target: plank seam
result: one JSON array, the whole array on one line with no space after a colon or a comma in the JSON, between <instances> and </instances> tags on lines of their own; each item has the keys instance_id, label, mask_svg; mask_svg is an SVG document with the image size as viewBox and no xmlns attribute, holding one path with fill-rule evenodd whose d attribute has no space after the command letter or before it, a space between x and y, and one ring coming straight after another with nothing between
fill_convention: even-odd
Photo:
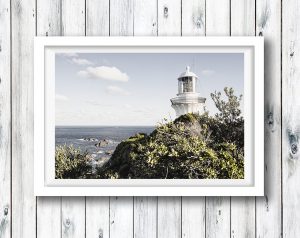
<instances>
[{"instance_id":1,"label":"plank seam","mask_svg":"<svg viewBox=\"0 0 300 238\"><path fill-rule=\"evenodd\" d=\"M86 0L84 0L84 6L85 12L84 10L85 17L84 15L85 23L85 28L84 26L85 30L84 35L87 36L87 4ZM84 237L86 238L86 195L84 198L84 213L85 217L84 222Z\"/></svg>"},{"instance_id":2,"label":"plank seam","mask_svg":"<svg viewBox=\"0 0 300 238\"><path fill-rule=\"evenodd\" d=\"M205 238L207 237L207 198L205 195L205 199L204 203L205 201L204 207L205 205L205 217L204 226L205 224L204 230ZM205 0L205 4L204 8L205 14L204 18L205 17L204 35L206 38L207 34L207 6L206 1L208 0Z\"/></svg>"},{"instance_id":3,"label":"plank seam","mask_svg":"<svg viewBox=\"0 0 300 238\"><path fill-rule=\"evenodd\" d=\"M36 238L37 238L38 226L37 219L38 219L37 215L38 217L38 211L37 213L38 209L38 200L36 196L35 199L35 209L36 207L35 211L36 215L35 216L35 221L36 227L35 227L36 229L35 234ZM35 36L37 36L37 0L35 0Z\"/></svg>"},{"instance_id":4,"label":"plank seam","mask_svg":"<svg viewBox=\"0 0 300 238\"><path fill-rule=\"evenodd\" d=\"M231 37L231 21L232 15L231 12L232 14L231 5L231 0L229 0L229 34Z\"/></svg>"},{"instance_id":5,"label":"plank seam","mask_svg":"<svg viewBox=\"0 0 300 238\"><path fill-rule=\"evenodd\" d=\"M232 209L231 211L232 205L232 198L230 195L229 200L229 237L231 238L232 222ZM232 19L232 11L231 9L232 5L231 0L229 0L229 36L233 35L232 34L232 29L230 28L232 28L231 24L232 20L231 17Z\"/></svg>"},{"instance_id":6,"label":"plank seam","mask_svg":"<svg viewBox=\"0 0 300 238\"><path fill-rule=\"evenodd\" d=\"M110 232L111 228L110 230L111 220L111 197L109 197L109 205L108 203L109 207L109 227L108 225L109 231L109 238L110 238L110 234L111 236Z\"/></svg>"},{"instance_id":7,"label":"plank seam","mask_svg":"<svg viewBox=\"0 0 300 238\"><path fill-rule=\"evenodd\" d=\"M283 208L284 210L283 203L283 153L282 155L283 147L283 143L282 145L283 139L282 141L283 135L283 116L282 103L282 99L283 91L282 93L283 79L282 81L283 77L282 63L283 59L282 53L283 45L282 47L283 37L283 16L282 18L283 10L283 5L282 0L280 2L280 15L281 13L280 20L280 110L281 120L280 125L281 123L280 134L280 149L281 159L280 163L281 169L280 174L281 178L280 179L281 185L280 183L281 191L280 190L281 197L280 195L281 203L281 215L280 213L281 219L281 237L283 237L283 231L284 233L283 226L283 218L284 220L283 213Z\"/></svg>"},{"instance_id":8,"label":"plank seam","mask_svg":"<svg viewBox=\"0 0 300 238\"><path fill-rule=\"evenodd\" d=\"M180 214L181 224L180 228L181 232L180 230L181 238L183 237L182 226L183 219L182 218L182 195L181 198L180 203L181 201L180 206L181 209Z\"/></svg>"},{"instance_id":9,"label":"plank seam","mask_svg":"<svg viewBox=\"0 0 300 238\"><path fill-rule=\"evenodd\" d=\"M254 226L255 230L254 234L256 238L257 236L257 199L258 198L254 197L254 207L255 211L254 209L255 214L254 219ZM255 15L254 19L255 17L254 21L255 25L254 32L255 36L257 36L257 0L255 0L254 7L255 7L254 12L255 10Z\"/></svg>"},{"instance_id":10,"label":"plank seam","mask_svg":"<svg viewBox=\"0 0 300 238\"><path fill-rule=\"evenodd\" d=\"M229 202L229 237L231 237L232 223L232 209L231 211L232 207L232 198L230 195Z\"/></svg>"},{"instance_id":11,"label":"plank seam","mask_svg":"<svg viewBox=\"0 0 300 238\"><path fill-rule=\"evenodd\" d=\"M86 195L85 197L85 238L86 238Z\"/></svg>"},{"instance_id":12,"label":"plank seam","mask_svg":"<svg viewBox=\"0 0 300 238\"><path fill-rule=\"evenodd\" d=\"M204 200L205 204L204 205L205 209L205 213L204 216L205 214L204 225L205 225L204 229L205 233L204 231L205 234L205 237L207 237L206 230L206 216L207 218L206 211L206 197L204 197Z\"/></svg>"},{"instance_id":13,"label":"plank seam","mask_svg":"<svg viewBox=\"0 0 300 238\"><path fill-rule=\"evenodd\" d=\"M132 27L132 29L133 27L132 32L133 37L135 34L134 29L135 31L134 23L135 25L135 1L133 0L132 3L133 18L133 22ZM134 198L133 199L134 201Z\"/></svg>"},{"instance_id":14,"label":"plank seam","mask_svg":"<svg viewBox=\"0 0 300 238\"><path fill-rule=\"evenodd\" d=\"M180 15L181 19L181 27L180 25L181 29L180 32L181 30L181 37L182 35L182 24L183 26L182 21L182 0L181 1L181 17Z\"/></svg>"},{"instance_id":15,"label":"plank seam","mask_svg":"<svg viewBox=\"0 0 300 238\"><path fill-rule=\"evenodd\" d=\"M156 0L156 36L158 36L158 0Z\"/></svg>"},{"instance_id":16,"label":"plank seam","mask_svg":"<svg viewBox=\"0 0 300 238\"><path fill-rule=\"evenodd\" d=\"M108 34L110 37L110 6L111 8L110 3L111 5L110 0L109 1L109 2L108 6L109 4L108 9L108 13L109 25L109 29L107 30L109 30Z\"/></svg>"},{"instance_id":17,"label":"plank seam","mask_svg":"<svg viewBox=\"0 0 300 238\"><path fill-rule=\"evenodd\" d=\"M10 46L10 217L9 215L10 221L10 237L12 238L12 223L13 219L12 214L12 196L13 198L12 191L12 153L13 149L12 142L12 135L13 131L12 126L12 112L13 108L12 97L12 57L12 1L10 0L10 6L9 4L10 10L10 18L9 16L10 22L10 40L9 38Z\"/></svg>"},{"instance_id":18,"label":"plank seam","mask_svg":"<svg viewBox=\"0 0 300 238\"><path fill-rule=\"evenodd\" d=\"M132 204L133 210L132 208L133 213L133 217L132 220L133 218L132 230L133 230L132 234L133 238L134 238L134 216L135 218L134 214L135 212L134 203L135 197L132 197Z\"/></svg>"},{"instance_id":19,"label":"plank seam","mask_svg":"<svg viewBox=\"0 0 300 238\"><path fill-rule=\"evenodd\" d=\"M156 203L156 238L158 238L158 198L157 196Z\"/></svg>"},{"instance_id":20,"label":"plank seam","mask_svg":"<svg viewBox=\"0 0 300 238\"><path fill-rule=\"evenodd\" d=\"M84 3L85 7L84 5L85 11L84 15L85 13L85 33L84 33L86 37L87 35L87 29L86 31L87 27L87 5L86 0L84 1L85 5Z\"/></svg>"},{"instance_id":21,"label":"plank seam","mask_svg":"<svg viewBox=\"0 0 300 238\"><path fill-rule=\"evenodd\" d=\"M206 36L206 28L207 22L206 18L207 20L206 9L206 0L204 2L204 11L205 17L204 15L205 20L204 29L204 36ZM205 201L206 203L206 199L205 197Z\"/></svg>"},{"instance_id":22,"label":"plank seam","mask_svg":"<svg viewBox=\"0 0 300 238\"><path fill-rule=\"evenodd\" d=\"M60 228L61 238L62 236L62 197L60 197Z\"/></svg>"},{"instance_id":23,"label":"plank seam","mask_svg":"<svg viewBox=\"0 0 300 238\"><path fill-rule=\"evenodd\" d=\"M63 29L62 14L62 0L60 2L60 35L61 37L63 33Z\"/></svg>"}]
</instances>

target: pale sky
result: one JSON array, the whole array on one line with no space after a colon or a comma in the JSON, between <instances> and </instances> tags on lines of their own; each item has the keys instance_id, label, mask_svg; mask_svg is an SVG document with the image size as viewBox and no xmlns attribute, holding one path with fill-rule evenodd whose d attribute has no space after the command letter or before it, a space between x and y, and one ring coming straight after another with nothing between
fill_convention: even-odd
<instances>
[{"instance_id":1,"label":"pale sky","mask_svg":"<svg viewBox=\"0 0 300 238\"><path fill-rule=\"evenodd\" d=\"M206 109L212 114L216 114L216 109L210 95L214 90L223 92L224 86L233 87L237 96L244 93L244 57L242 53L89 53L69 54L56 54L55 72L56 102L56 125L82 125L117 126L126 125L130 126L155 125L164 118L175 119L175 112L171 105L170 98L177 96L177 78L185 69L188 64L192 71L198 75L198 90L201 96L206 98Z\"/></svg>"}]
</instances>

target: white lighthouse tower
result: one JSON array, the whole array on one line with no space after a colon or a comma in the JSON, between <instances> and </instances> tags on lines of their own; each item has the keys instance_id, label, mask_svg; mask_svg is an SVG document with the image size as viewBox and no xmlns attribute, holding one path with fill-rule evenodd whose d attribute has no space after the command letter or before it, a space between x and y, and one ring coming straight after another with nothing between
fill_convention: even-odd
<instances>
[{"instance_id":1,"label":"white lighthouse tower","mask_svg":"<svg viewBox=\"0 0 300 238\"><path fill-rule=\"evenodd\" d=\"M176 112L176 116L178 117L185 114L190 113L202 114L204 111L204 106L206 99L207 98L200 97L200 95L198 91L197 93L197 88L198 78L196 74L190 71L190 66L186 66L186 71L181 74L178 79L178 92L177 97L172 98L171 100L172 106Z\"/></svg>"}]
</instances>

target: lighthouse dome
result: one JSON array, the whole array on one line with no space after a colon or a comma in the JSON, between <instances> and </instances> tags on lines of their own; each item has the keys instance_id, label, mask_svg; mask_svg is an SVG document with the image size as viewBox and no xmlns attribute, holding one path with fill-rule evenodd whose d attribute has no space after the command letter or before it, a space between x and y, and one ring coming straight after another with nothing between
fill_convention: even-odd
<instances>
[{"instance_id":1,"label":"lighthouse dome","mask_svg":"<svg viewBox=\"0 0 300 238\"><path fill-rule=\"evenodd\" d=\"M199 92L197 90L197 75L194 73L190 71L190 66L186 66L186 71L179 76L178 81L178 92L177 97L171 98L171 106L175 109L177 117L178 117L187 113L197 113L199 114L204 112L204 104L206 99L200 96Z\"/></svg>"},{"instance_id":2,"label":"lighthouse dome","mask_svg":"<svg viewBox=\"0 0 300 238\"><path fill-rule=\"evenodd\" d=\"M188 65L186 68L186 71L180 74L179 78L188 77L194 77L198 78L196 74L190 71L190 67Z\"/></svg>"}]
</instances>

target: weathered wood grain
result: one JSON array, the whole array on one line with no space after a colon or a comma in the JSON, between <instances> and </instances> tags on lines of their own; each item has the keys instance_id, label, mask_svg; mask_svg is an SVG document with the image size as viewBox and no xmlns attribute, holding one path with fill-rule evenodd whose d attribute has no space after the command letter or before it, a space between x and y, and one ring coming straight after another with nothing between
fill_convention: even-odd
<instances>
[{"instance_id":1,"label":"weathered wood grain","mask_svg":"<svg viewBox=\"0 0 300 238\"><path fill-rule=\"evenodd\" d=\"M80 36L85 35L85 0L61 0L62 12L62 35L69 36Z\"/></svg>"},{"instance_id":2,"label":"weathered wood grain","mask_svg":"<svg viewBox=\"0 0 300 238\"><path fill-rule=\"evenodd\" d=\"M110 35L113 36L132 36L133 34L133 0L110 0Z\"/></svg>"},{"instance_id":3,"label":"weathered wood grain","mask_svg":"<svg viewBox=\"0 0 300 238\"><path fill-rule=\"evenodd\" d=\"M37 29L36 28L37 34L37 36L58 36L62 34L62 30L61 7L61 1L59 0L54 0L48 1L38 0L36 1L37 15L36 23Z\"/></svg>"},{"instance_id":4,"label":"weathered wood grain","mask_svg":"<svg viewBox=\"0 0 300 238\"><path fill-rule=\"evenodd\" d=\"M221 237L230 237L231 232L230 231L231 227L230 226L230 199L227 197L207 197L206 202L206 237L210 238Z\"/></svg>"},{"instance_id":5,"label":"weathered wood grain","mask_svg":"<svg viewBox=\"0 0 300 238\"><path fill-rule=\"evenodd\" d=\"M231 197L231 238L242 237L248 238L255 237L255 198L251 197ZM242 0L244 1L236 0L231 0L231 36L255 36L255 2L250 0Z\"/></svg>"},{"instance_id":6,"label":"weathered wood grain","mask_svg":"<svg viewBox=\"0 0 300 238\"><path fill-rule=\"evenodd\" d=\"M135 197L134 200L134 237L137 238L156 238L157 236L157 204L158 198L156 197Z\"/></svg>"},{"instance_id":7,"label":"weathered wood grain","mask_svg":"<svg viewBox=\"0 0 300 238\"><path fill-rule=\"evenodd\" d=\"M62 197L61 228L61 237L64 238L85 238L85 218L86 220L85 211L85 198L83 197Z\"/></svg>"},{"instance_id":8,"label":"weathered wood grain","mask_svg":"<svg viewBox=\"0 0 300 238\"><path fill-rule=\"evenodd\" d=\"M166 238L164 237L173 238L180 238L181 236L181 197L158 197L158 206L157 227L157 237L160 238Z\"/></svg>"},{"instance_id":9,"label":"weathered wood grain","mask_svg":"<svg viewBox=\"0 0 300 238\"><path fill-rule=\"evenodd\" d=\"M299 44L300 34L300 24L299 20L300 14L300 5L299 1L291 0L283 1L282 16L282 100L282 156L282 179L283 228L283 237L299 237L300 233L300 217L299 213L300 203L300 191L299 187L300 175L300 169L299 162L300 158L299 154L300 122L300 102L299 98L300 80L300 48Z\"/></svg>"},{"instance_id":10,"label":"weathered wood grain","mask_svg":"<svg viewBox=\"0 0 300 238\"><path fill-rule=\"evenodd\" d=\"M36 12L34 0L21 1L19 0L11 0L11 21L12 37L11 60L12 82L11 81L12 92L12 176L12 237L36 237L36 199L33 192L33 100L33 38L35 35Z\"/></svg>"},{"instance_id":11,"label":"weathered wood grain","mask_svg":"<svg viewBox=\"0 0 300 238\"><path fill-rule=\"evenodd\" d=\"M244 237L247 238L255 237L255 198L253 197L232 197L231 202L231 237L234 238Z\"/></svg>"},{"instance_id":12,"label":"weathered wood grain","mask_svg":"<svg viewBox=\"0 0 300 238\"><path fill-rule=\"evenodd\" d=\"M205 0L182 0L182 35L185 36L204 36L205 34Z\"/></svg>"},{"instance_id":13,"label":"weathered wood grain","mask_svg":"<svg viewBox=\"0 0 300 238\"><path fill-rule=\"evenodd\" d=\"M133 197L111 197L110 200L110 238L132 238L133 236Z\"/></svg>"},{"instance_id":14,"label":"weathered wood grain","mask_svg":"<svg viewBox=\"0 0 300 238\"><path fill-rule=\"evenodd\" d=\"M61 221L62 231L62 237L82 238L85 237L85 197L62 197L62 217ZM79 0L75 1L69 0L62 0L62 34L69 36L85 36L85 0Z\"/></svg>"},{"instance_id":15,"label":"weathered wood grain","mask_svg":"<svg viewBox=\"0 0 300 238\"><path fill-rule=\"evenodd\" d=\"M134 238L157 238L157 197L134 197ZM134 0L134 9L133 13L134 17L134 36L157 36L157 0Z\"/></svg>"},{"instance_id":16,"label":"weathered wood grain","mask_svg":"<svg viewBox=\"0 0 300 238\"><path fill-rule=\"evenodd\" d=\"M180 36L181 34L181 0L158 0L158 35L161 36Z\"/></svg>"},{"instance_id":17,"label":"weathered wood grain","mask_svg":"<svg viewBox=\"0 0 300 238\"><path fill-rule=\"evenodd\" d=\"M126 225L125 237L131 237L135 234L145 233L152 237L153 228L149 229L153 224L155 198L135 198L134 205L131 197L119 202L113 200L113 206L108 212L107 198L87 198L86 213L95 216L85 219L85 198L64 198L62 209L60 203L60 198L37 198L37 220L35 211L36 203L33 194L33 83L33 37L35 33L35 1L29 1L11 0L11 16L12 43L10 47L9 36L10 2L1 0L0 5L0 113L1 138L0 143L0 237L10 237L10 209L12 209L12 237L57 237L61 231L63 237L74 236L69 231L75 227L74 237L84 237L86 228L86 237L102 235L99 229L103 226L103 237L107 237L106 229L112 229L112 237L119 237ZM257 35L263 35L266 41L265 78L265 123L265 174L265 197L256 199L256 237L280 237L283 228L283 237L299 237L299 216L296 211L299 206L299 190L296 185L299 178L298 160L299 142L299 102L296 91L299 87L298 59L299 3L295 0L280 1L256 0L256 23ZM181 35L228 35L230 31L234 35L252 35L254 18L248 14L252 9L254 1L231 0L231 19L228 13L230 8L229 0L206 0L206 10L202 8L204 0L182 0L182 10L180 0L137 1L129 0L105 0L97 1L93 0L79 1L63 0L45 1L37 0L37 35L85 35L107 35L111 30L111 35L156 35ZM229 205L227 198L207 198L206 219L206 227L207 237L226 237L230 235L242 238L253 225L252 214L252 203L251 198L247 199L232 198L231 207L231 228L230 230ZM196 216L203 208L196 198L189 200L183 197L181 209L180 198L159 198L157 220L159 237L177 237L181 236L192 237L196 229L192 222L201 222L201 216ZM281 45L281 3L283 7L283 32L282 73L283 117L283 169L281 181ZM1 192L9 190L10 172L10 145L10 135L12 140L12 194ZM10 111L10 87L12 91L12 135L10 133ZM107 223L109 216L107 212L114 215L109 228ZM283 222L281 218L281 195L283 199ZM195 221L188 222L194 213ZM245 224L251 222L241 229L240 224ZM157 3L157 17L154 9ZM12 80L10 85L10 70L12 74ZM84 222L89 223L85 229ZM12 205L9 202L12 195ZM107 9L111 8L110 15ZM85 16L85 3L87 7ZM63 215L61 219L60 208Z\"/></svg>"},{"instance_id":18,"label":"weathered wood grain","mask_svg":"<svg viewBox=\"0 0 300 238\"><path fill-rule=\"evenodd\" d=\"M61 237L61 197L38 197L37 200L37 226L36 224L37 234L36 232L38 238L51 237ZM40 0L36 2L37 14L37 21L36 25L37 27L36 32L38 36L57 36L61 35L61 6L60 1L56 0L50 1L42 1Z\"/></svg>"},{"instance_id":19,"label":"weathered wood grain","mask_svg":"<svg viewBox=\"0 0 300 238\"><path fill-rule=\"evenodd\" d=\"M213 237L230 237L230 202L230 198L226 197L207 197L206 202L206 237L212 238ZM211 0L206 2L206 36L226 36L230 35L230 0Z\"/></svg>"},{"instance_id":20,"label":"weathered wood grain","mask_svg":"<svg viewBox=\"0 0 300 238\"><path fill-rule=\"evenodd\" d=\"M208 0L210 1L206 1L206 35L209 36L217 36L215 35L224 36L228 36L230 33L230 0Z\"/></svg>"},{"instance_id":21,"label":"weathered wood grain","mask_svg":"<svg viewBox=\"0 0 300 238\"><path fill-rule=\"evenodd\" d=\"M182 238L188 238L205 237L205 197L182 197L182 234ZM182 36L205 36L205 0L182 0Z\"/></svg>"},{"instance_id":22,"label":"weathered wood grain","mask_svg":"<svg viewBox=\"0 0 300 238\"><path fill-rule=\"evenodd\" d=\"M61 198L59 197L39 197L37 200L37 211L36 230L37 228L36 237L39 238L43 238L47 237L51 238L61 237Z\"/></svg>"},{"instance_id":23,"label":"weathered wood grain","mask_svg":"<svg viewBox=\"0 0 300 238\"><path fill-rule=\"evenodd\" d=\"M265 196L256 199L256 229L257 237L281 237L281 149L281 1L256 0L256 34L264 36L265 44L265 86L265 172Z\"/></svg>"},{"instance_id":24,"label":"weathered wood grain","mask_svg":"<svg viewBox=\"0 0 300 238\"><path fill-rule=\"evenodd\" d=\"M137 36L156 36L157 34L157 0L135 0L134 3L134 35Z\"/></svg>"},{"instance_id":25,"label":"weathered wood grain","mask_svg":"<svg viewBox=\"0 0 300 238\"><path fill-rule=\"evenodd\" d=\"M10 194L11 172L11 91L10 50L11 45L10 38L10 3L7 1L0 0L0 20L1 24L0 29L0 238L6 238L10 237L11 223L11 192Z\"/></svg>"},{"instance_id":26,"label":"weathered wood grain","mask_svg":"<svg viewBox=\"0 0 300 238\"><path fill-rule=\"evenodd\" d=\"M231 0L231 14L230 19L231 35L236 36L255 36L255 28L256 30L255 21L255 1L251 0Z\"/></svg>"},{"instance_id":27,"label":"weathered wood grain","mask_svg":"<svg viewBox=\"0 0 300 238\"><path fill-rule=\"evenodd\" d=\"M205 221L206 217L205 204L205 197L182 197L182 238L190 238L205 237Z\"/></svg>"},{"instance_id":28,"label":"weathered wood grain","mask_svg":"<svg viewBox=\"0 0 300 238\"><path fill-rule=\"evenodd\" d=\"M109 238L109 197L87 197L86 200L86 237L108 238Z\"/></svg>"},{"instance_id":29,"label":"weathered wood grain","mask_svg":"<svg viewBox=\"0 0 300 238\"><path fill-rule=\"evenodd\" d=\"M109 34L109 0L86 0L86 35L89 36L108 36Z\"/></svg>"}]
</instances>

